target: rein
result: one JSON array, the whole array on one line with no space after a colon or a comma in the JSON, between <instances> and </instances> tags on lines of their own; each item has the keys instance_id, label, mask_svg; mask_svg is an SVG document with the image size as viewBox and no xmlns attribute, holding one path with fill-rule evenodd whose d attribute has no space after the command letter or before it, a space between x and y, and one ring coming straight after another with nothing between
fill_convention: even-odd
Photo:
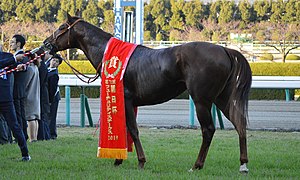
<instances>
[{"instance_id":1,"label":"rein","mask_svg":"<svg viewBox=\"0 0 300 180\"><path fill-rule=\"evenodd\" d=\"M66 64L70 67L72 71L77 77L78 78L82 81L89 84L90 83L95 81L100 75L98 72L100 70L101 64L100 62L97 68L95 76L94 77L90 77L86 75L85 75L72 66L69 60L63 59ZM64 29L56 36L55 35L53 31L53 38L55 42L57 41L58 37L59 37L67 32L68 32L68 47L70 44L70 31L72 27L80 21L84 21L82 19L78 19L71 24L66 23L68 27ZM80 77L79 75L83 76L83 77L88 79L87 81Z\"/></svg>"},{"instance_id":2,"label":"rein","mask_svg":"<svg viewBox=\"0 0 300 180\"><path fill-rule=\"evenodd\" d=\"M78 78L83 82L88 83L88 84L93 82L101 75L97 72L100 70L101 64L100 62L98 66L99 67L97 67L95 76L94 77L90 77L82 73L75 68L71 65L69 60L65 60L64 58L64 61L71 69L74 74ZM87 81L80 77L79 75L80 75L88 79Z\"/></svg>"}]
</instances>

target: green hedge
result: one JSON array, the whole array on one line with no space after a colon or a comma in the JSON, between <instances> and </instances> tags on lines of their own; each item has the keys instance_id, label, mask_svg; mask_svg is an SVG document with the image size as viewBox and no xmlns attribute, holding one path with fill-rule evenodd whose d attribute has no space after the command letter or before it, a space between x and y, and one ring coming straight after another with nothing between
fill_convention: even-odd
<instances>
[{"instance_id":1,"label":"green hedge","mask_svg":"<svg viewBox=\"0 0 300 180\"><path fill-rule=\"evenodd\" d=\"M300 60L300 56L293 54L288 54L286 58L286 60Z\"/></svg>"},{"instance_id":2,"label":"green hedge","mask_svg":"<svg viewBox=\"0 0 300 180\"><path fill-rule=\"evenodd\" d=\"M86 60L72 60L70 61L69 61L72 67L73 66L75 68L80 72L86 74L95 74L96 72L96 70L95 70L90 62ZM61 65L58 68L60 74L73 74L73 73L70 67L63 61Z\"/></svg>"},{"instance_id":3,"label":"green hedge","mask_svg":"<svg viewBox=\"0 0 300 180\"><path fill-rule=\"evenodd\" d=\"M250 63L250 66L252 71L252 75L255 76L300 76L300 63L274 63L270 62L272 63Z\"/></svg>"},{"instance_id":4,"label":"green hedge","mask_svg":"<svg viewBox=\"0 0 300 180\"><path fill-rule=\"evenodd\" d=\"M300 76L300 63L250 63L251 68L253 76ZM267 100L285 100L285 91L277 89L251 89L249 99L253 99L260 100L264 99ZM91 64L87 61L76 61L72 60L70 64L83 73L90 74L95 74L95 70ZM99 92L99 87L87 87L83 90L87 96L93 98L99 98L100 93ZM59 68L60 74L72 74L71 69L63 62ZM71 97L79 97L81 92L81 88L77 87L71 87ZM186 91L176 98L184 99L188 98L188 94ZM291 91L292 95L295 94L300 94L299 90ZM61 87L61 93L64 98L64 87Z\"/></svg>"},{"instance_id":5,"label":"green hedge","mask_svg":"<svg viewBox=\"0 0 300 180\"><path fill-rule=\"evenodd\" d=\"M259 56L259 60L269 60L273 61L274 60L274 56L270 53L264 53L266 54L261 54L263 55Z\"/></svg>"},{"instance_id":6,"label":"green hedge","mask_svg":"<svg viewBox=\"0 0 300 180\"><path fill-rule=\"evenodd\" d=\"M252 72L253 76L300 76L300 63L279 63L272 62L268 63L250 63L250 65ZM95 74L96 72L95 70L89 61L85 60L71 60L70 62L72 66L73 66L78 70L83 73L88 74ZM62 74L72 74L71 68L64 62L59 66L59 73Z\"/></svg>"}]
</instances>

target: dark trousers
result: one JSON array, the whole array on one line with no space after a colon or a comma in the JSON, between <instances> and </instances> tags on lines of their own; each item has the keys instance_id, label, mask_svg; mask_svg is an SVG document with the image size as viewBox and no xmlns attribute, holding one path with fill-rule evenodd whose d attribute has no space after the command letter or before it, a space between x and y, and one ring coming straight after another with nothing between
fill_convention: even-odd
<instances>
[{"instance_id":1,"label":"dark trousers","mask_svg":"<svg viewBox=\"0 0 300 180\"><path fill-rule=\"evenodd\" d=\"M12 143L12 139L10 129L8 127L7 123L4 118L2 114L0 114L0 144Z\"/></svg>"},{"instance_id":2,"label":"dark trousers","mask_svg":"<svg viewBox=\"0 0 300 180\"><path fill-rule=\"evenodd\" d=\"M13 134L13 135L16 139L20 148L23 157L24 156L28 156L28 150L26 140L22 130L17 120L15 109L13 102L0 102L0 113L2 113L2 114Z\"/></svg>"},{"instance_id":3,"label":"dark trousers","mask_svg":"<svg viewBox=\"0 0 300 180\"><path fill-rule=\"evenodd\" d=\"M37 139L40 140L49 140L50 138L50 131L48 123L48 113L42 112L41 113L41 120L38 121L39 125L38 130L38 134Z\"/></svg>"},{"instance_id":4,"label":"dark trousers","mask_svg":"<svg viewBox=\"0 0 300 180\"><path fill-rule=\"evenodd\" d=\"M51 103L50 108L49 120L49 124L50 134L51 138L56 138L57 136L56 122L57 112L59 101L54 101L56 102Z\"/></svg>"},{"instance_id":5,"label":"dark trousers","mask_svg":"<svg viewBox=\"0 0 300 180\"><path fill-rule=\"evenodd\" d=\"M14 105L16 110L16 114L18 122L20 125L26 140L28 139L27 128L27 122L25 114L25 103L26 99L24 98L17 98L15 99L14 100Z\"/></svg>"}]
</instances>

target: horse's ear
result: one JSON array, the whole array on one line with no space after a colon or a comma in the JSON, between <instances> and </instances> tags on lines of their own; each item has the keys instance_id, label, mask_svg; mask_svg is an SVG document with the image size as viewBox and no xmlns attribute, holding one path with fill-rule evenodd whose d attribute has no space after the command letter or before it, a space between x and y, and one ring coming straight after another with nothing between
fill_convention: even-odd
<instances>
[{"instance_id":1,"label":"horse's ear","mask_svg":"<svg viewBox=\"0 0 300 180\"><path fill-rule=\"evenodd\" d=\"M69 23L72 19L72 17L68 12L67 14L67 20Z\"/></svg>"},{"instance_id":2,"label":"horse's ear","mask_svg":"<svg viewBox=\"0 0 300 180\"><path fill-rule=\"evenodd\" d=\"M81 18L81 11L78 9L77 8L75 15L76 16Z\"/></svg>"}]
</instances>

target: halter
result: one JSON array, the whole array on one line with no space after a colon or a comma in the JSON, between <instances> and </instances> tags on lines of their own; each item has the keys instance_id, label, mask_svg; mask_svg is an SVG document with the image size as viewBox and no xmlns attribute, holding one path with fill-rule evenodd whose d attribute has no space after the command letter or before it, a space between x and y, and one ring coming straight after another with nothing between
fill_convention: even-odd
<instances>
[{"instance_id":1,"label":"halter","mask_svg":"<svg viewBox=\"0 0 300 180\"><path fill-rule=\"evenodd\" d=\"M90 83L95 81L101 75L97 72L100 70L101 64L100 62L97 68L95 76L94 77L90 77L85 75L72 66L68 60L63 59L65 63L69 66L75 75L82 81L89 84ZM67 23L66 24L68 27L64 29L56 36L55 37L54 31L52 37L53 35L54 42L56 42L58 38L59 37L68 31L68 47L70 44L70 30L74 25L80 21L84 21L82 19L78 19L71 24ZM78 75L79 74L84 77L88 79L88 81L85 80Z\"/></svg>"}]
</instances>

